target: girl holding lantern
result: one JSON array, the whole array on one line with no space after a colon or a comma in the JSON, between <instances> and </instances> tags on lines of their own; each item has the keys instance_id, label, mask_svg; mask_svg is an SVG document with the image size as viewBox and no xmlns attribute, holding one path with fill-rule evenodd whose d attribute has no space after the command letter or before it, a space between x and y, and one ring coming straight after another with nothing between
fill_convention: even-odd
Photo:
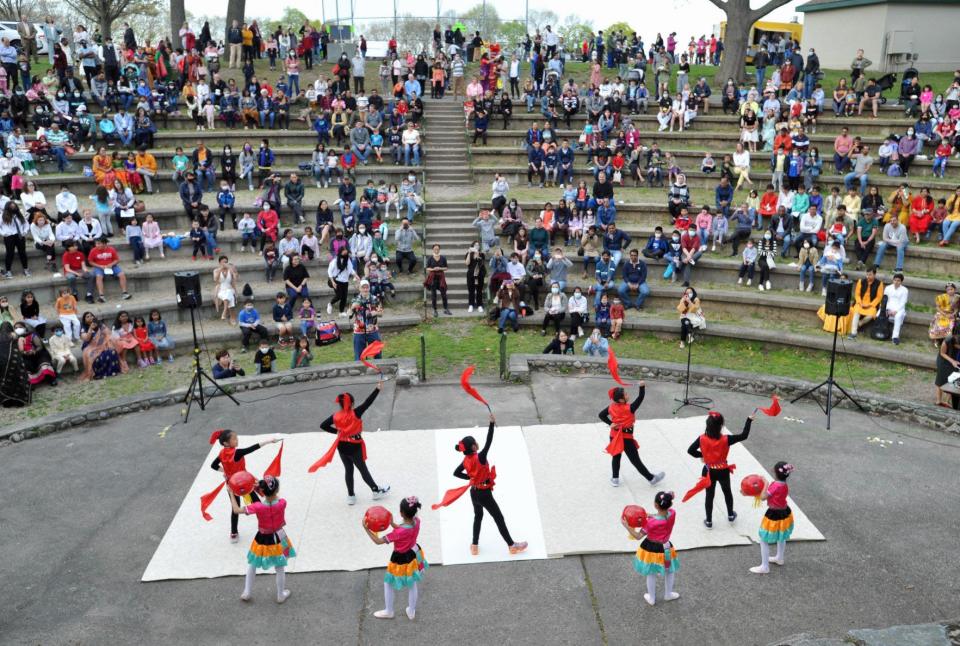
<instances>
[{"instance_id":1,"label":"girl holding lantern","mask_svg":"<svg viewBox=\"0 0 960 646\"><path fill-rule=\"evenodd\" d=\"M277 603L284 603L291 594L285 586L285 569L289 558L295 557L296 553L284 529L286 500L278 497L279 479L266 474L259 482L256 489L266 499L262 502L257 502L241 507L234 496L230 497L231 505L235 514L256 514L258 521L258 531L247 554L248 568L246 573L244 590L241 596L241 601L249 601L252 597L252 585L258 568L269 570L272 566L276 571Z\"/></svg>"},{"instance_id":2,"label":"girl holding lantern","mask_svg":"<svg viewBox=\"0 0 960 646\"><path fill-rule=\"evenodd\" d=\"M627 518L622 518L622 523L633 538L642 541L636 553L633 563L634 569L640 574L646 576L647 592L643 595L646 602L652 606L656 600L656 577L661 574L664 578L664 601L671 601L679 598L680 594L673 590L675 575L680 565L676 550L669 540L676 520L676 513L672 508L674 493L661 491L656 494L654 501L657 514L645 518L639 528L632 528Z\"/></svg>"},{"instance_id":3,"label":"girl holding lantern","mask_svg":"<svg viewBox=\"0 0 960 646\"><path fill-rule=\"evenodd\" d=\"M789 488L785 482L794 468L792 464L781 461L774 466L775 481L770 483L760 495L761 500L766 500L768 507L761 522L759 533L761 552L761 565L750 568L750 572L757 574L765 574L769 572L769 563L784 565L785 544L792 534L794 523L791 509L787 503ZM770 557L770 544L777 544L776 556Z\"/></svg>"},{"instance_id":4,"label":"girl holding lantern","mask_svg":"<svg viewBox=\"0 0 960 646\"><path fill-rule=\"evenodd\" d=\"M257 443L245 448L238 448L238 436L234 431L227 429L217 429L210 437L210 445L218 441L222 447L218 455L211 464L212 469L223 473L225 480L229 481L230 477L237 473L246 471L245 456L261 448L263 444ZM231 514L231 527L230 540L233 544L238 542L238 512L234 511ZM255 491L249 494L251 502L261 502ZM228 491L229 496L239 505L241 501L239 497ZM270 443L276 443L280 439L275 437Z\"/></svg>"},{"instance_id":5,"label":"girl holding lantern","mask_svg":"<svg viewBox=\"0 0 960 646\"><path fill-rule=\"evenodd\" d=\"M716 411L711 411L707 414L705 433L698 437L688 448L688 454L703 461L702 477L709 475L710 483L706 490L704 523L707 528L712 528L712 517L716 486L720 485L726 505L729 522L734 522L737 516L733 508L733 497L730 480L730 476L736 466L727 463L729 447L748 439L754 415L747 417L742 433L734 435L722 433L724 418L722 414Z\"/></svg>"},{"instance_id":6,"label":"girl holding lantern","mask_svg":"<svg viewBox=\"0 0 960 646\"><path fill-rule=\"evenodd\" d=\"M606 450L612 457L612 476L610 482L615 488L620 485L619 474L622 454L626 453L627 457L640 474L652 485L659 483L665 476L664 472L653 474L648 470L639 457L637 440L633 439L636 411L643 401L645 394L645 381L638 382L639 391L637 398L631 403L627 404L627 397L623 387L612 388L608 394L611 400L610 405L599 413L599 418L605 423L610 425L610 442Z\"/></svg>"},{"instance_id":7,"label":"girl holding lantern","mask_svg":"<svg viewBox=\"0 0 960 646\"><path fill-rule=\"evenodd\" d=\"M422 505L416 496L409 496L400 502L400 512L403 522L399 525L390 520L389 525L394 530L382 538L370 527L367 517L362 520L362 525L372 541L379 545L392 543L394 547L387 568L384 581L385 606L383 610L376 611L373 616L383 619L394 619L394 607L395 591L408 587L408 604L405 610L409 619L414 620L418 598L418 583L422 578L422 572L428 568L428 564L417 541L420 529L420 520L416 515Z\"/></svg>"}]
</instances>

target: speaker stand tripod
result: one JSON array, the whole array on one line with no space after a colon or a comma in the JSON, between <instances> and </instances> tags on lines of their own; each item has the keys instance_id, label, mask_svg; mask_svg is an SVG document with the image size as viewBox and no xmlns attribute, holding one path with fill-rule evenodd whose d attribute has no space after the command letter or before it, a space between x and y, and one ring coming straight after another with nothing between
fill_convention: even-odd
<instances>
[{"instance_id":1,"label":"speaker stand tripod","mask_svg":"<svg viewBox=\"0 0 960 646\"><path fill-rule=\"evenodd\" d=\"M835 405L833 401L833 388L835 387L862 412L866 412L862 405L841 386L834 379L834 372L837 347L837 342L840 316L834 314L835 320L829 374L826 380L804 392L792 400L791 404L806 397L811 397L821 408L827 416L826 430L830 430L831 426L831 416L832 410ZM826 396L826 405L822 404L819 399L811 396L825 386L827 387Z\"/></svg>"},{"instance_id":2,"label":"speaker stand tripod","mask_svg":"<svg viewBox=\"0 0 960 646\"><path fill-rule=\"evenodd\" d=\"M240 402L222 387L201 367L200 358L201 351L198 340L196 327L195 314L196 306L189 306L193 338L193 352L194 374L184 399L187 406L184 412L184 423L187 423L192 405L196 400L201 410L205 410L207 404L214 395L207 396L204 391L203 380L205 379L224 395L239 406Z\"/></svg>"},{"instance_id":3,"label":"speaker stand tripod","mask_svg":"<svg viewBox=\"0 0 960 646\"><path fill-rule=\"evenodd\" d=\"M705 410L709 410L709 406L712 402L712 399L704 397L689 397L690 381L691 355L693 342L692 332L686 340L687 352L686 370L684 382L685 388L682 400L676 397L674 401L680 404L672 411L675 416L683 407L690 406Z\"/></svg>"}]
</instances>

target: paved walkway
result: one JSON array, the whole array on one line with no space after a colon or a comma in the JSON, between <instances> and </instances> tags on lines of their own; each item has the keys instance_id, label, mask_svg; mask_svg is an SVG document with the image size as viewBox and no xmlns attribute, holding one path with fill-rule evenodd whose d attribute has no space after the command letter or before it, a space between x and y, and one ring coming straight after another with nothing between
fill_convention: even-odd
<instances>
[{"instance_id":1,"label":"paved walkway","mask_svg":"<svg viewBox=\"0 0 960 646\"><path fill-rule=\"evenodd\" d=\"M434 568L428 573L416 622L375 620L370 614L382 604L382 572L296 574L288 580L294 595L284 607L269 601L273 576L257 580L261 594L251 607L239 603L240 578L144 584L138 580L207 452L210 428L229 427L245 431L306 429L331 412L338 387L313 383L244 393L241 408L218 399L186 427L178 425L178 409L166 408L0 448L4 484L0 520L0 542L7 552L0 563L0 643L163 643L480 644L768 644L796 632L838 637L852 629L935 622L960 616L956 477L959 439L880 420L896 434L848 411L836 411L833 431L824 431L822 413L813 405L786 407L784 414L806 422L761 419L749 441L750 451L766 465L785 458L798 465L790 489L828 541L788 546L788 566L760 579L746 572L757 561L759 549L741 547L685 552L678 580L681 601L650 608L641 601L641 584L626 555L585 556L546 561ZM535 375L532 385L482 385L503 424L594 421L610 379ZM394 390L392 382L365 420L368 429L465 426L483 423L484 410L449 383ZM678 385L653 383L639 417L669 417ZM701 390L718 401L735 429L761 398ZM681 505L680 513L701 514L700 504ZM893 440L884 449L869 437ZM359 396L371 385L350 387Z\"/></svg>"}]
</instances>

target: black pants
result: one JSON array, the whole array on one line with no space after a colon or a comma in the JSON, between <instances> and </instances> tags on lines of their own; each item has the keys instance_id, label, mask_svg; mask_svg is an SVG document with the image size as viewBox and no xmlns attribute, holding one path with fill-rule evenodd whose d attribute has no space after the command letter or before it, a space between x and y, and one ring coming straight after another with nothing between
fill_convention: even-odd
<instances>
[{"instance_id":1,"label":"black pants","mask_svg":"<svg viewBox=\"0 0 960 646\"><path fill-rule=\"evenodd\" d=\"M733 503L733 495L731 490L730 473L729 469L709 469L711 481L710 487L706 489L705 506L705 516L707 521L712 521L712 517L716 486L719 484L723 494L727 510L728 517L734 514Z\"/></svg>"},{"instance_id":2,"label":"black pants","mask_svg":"<svg viewBox=\"0 0 960 646\"><path fill-rule=\"evenodd\" d=\"M507 199L502 196L498 196L492 200L492 207L497 214L498 217L502 217L503 211L507 203Z\"/></svg>"},{"instance_id":3,"label":"black pants","mask_svg":"<svg viewBox=\"0 0 960 646\"><path fill-rule=\"evenodd\" d=\"M409 262L408 273L412 274L417 262L416 254L412 251L402 252L397 250L396 255L396 263L398 275L403 272L404 261Z\"/></svg>"},{"instance_id":4,"label":"black pants","mask_svg":"<svg viewBox=\"0 0 960 646\"><path fill-rule=\"evenodd\" d=\"M472 143L475 144L478 142L478 139L482 139L483 145L487 145L487 132L486 128L482 129L475 129Z\"/></svg>"},{"instance_id":5,"label":"black pants","mask_svg":"<svg viewBox=\"0 0 960 646\"><path fill-rule=\"evenodd\" d=\"M632 433L628 434L624 433L624 452L630 462L645 479L652 480L654 476L646 467L642 462L639 456L637 448L632 441ZM619 477L621 460L623 454L619 454L612 457L612 475L615 479Z\"/></svg>"},{"instance_id":6,"label":"black pants","mask_svg":"<svg viewBox=\"0 0 960 646\"><path fill-rule=\"evenodd\" d=\"M874 236L865 246L860 244L859 240L855 240L855 245L858 261L865 264L869 263L869 260L873 253L875 245L876 239Z\"/></svg>"},{"instance_id":7,"label":"black pants","mask_svg":"<svg viewBox=\"0 0 960 646\"><path fill-rule=\"evenodd\" d=\"M565 319L565 313L563 312L556 314L545 313L542 329L547 330L548 324L552 323L554 327L555 333L559 333L562 321Z\"/></svg>"},{"instance_id":8,"label":"black pants","mask_svg":"<svg viewBox=\"0 0 960 646\"><path fill-rule=\"evenodd\" d=\"M741 264L739 270L738 275L740 279L746 276L749 280L753 279L755 271L755 263L748 264Z\"/></svg>"},{"instance_id":9,"label":"black pants","mask_svg":"<svg viewBox=\"0 0 960 646\"><path fill-rule=\"evenodd\" d=\"M358 470L364 482L375 492L379 489L368 469L362 455L362 445L357 443L347 442L339 442L337 449L338 453L344 465L345 473L345 479L348 495L354 496L354 467Z\"/></svg>"},{"instance_id":10,"label":"black pants","mask_svg":"<svg viewBox=\"0 0 960 646\"><path fill-rule=\"evenodd\" d=\"M509 547L514 543L507 527L502 513L498 505L493 496L492 489L478 489L472 486L470 493L474 509L473 538L473 545L477 545L479 541L479 537L484 513L484 509L492 516L502 537Z\"/></svg>"},{"instance_id":11,"label":"black pants","mask_svg":"<svg viewBox=\"0 0 960 646\"><path fill-rule=\"evenodd\" d=\"M468 275L467 279L468 305L475 307L483 307L483 300L484 280L482 276L476 276Z\"/></svg>"},{"instance_id":12,"label":"black pants","mask_svg":"<svg viewBox=\"0 0 960 646\"><path fill-rule=\"evenodd\" d=\"M770 275L770 268L765 255L763 255L758 262L758 265L760 269L760 280L758 284L763 284L769 281Z\"/></svg>"},{"instance_id":13,"label":"black pants","mask_svg":"<svg viewBox=\"0 0 960 646\"><path fill-rule=\"evenodd\" d=\"M238 534L238 514L231 511L231 534ZM260 498L257 496L256 492L250 492L250 497L253 502L260 502ZM241 497L233 495L238 505L242 504Z\"/></svg>"},{"instance_id":14,"label":"black pants","mask_svg":"<svg viewBox=\"0 0 960 646\"><path fill-rule=\"evenodd\" d=\"M585 317L581 313L577 312L571 312L570 327L570 336L579 336L579 328L583 326L585 322Z\"/></svg>"},{"instance_id":15,"label":"black pants","mask_svg":"<svg viewBox=\"0 0 960 646\"><path fill-rule=\"evenodd\" d=\"M643 249L642 253L644 257L652 259L658 259L663 257L665 253L663 250L659 249L655 251L651 251L647 249Z\"/></svg>"},{"instance_id":16,"label":"black pants","mask_svg":"<svg viewBox=\"0 0 960 646\"><path fill-rule=\"evenodd\" d=\"M354 76L354 92L358 93L365 90L364 84L365 76Z\"/></svg>"},{"instance_id":17,"label":"black pants","mask_svg":"<svg viewBox=\"0 0 960 646\"><path fill-rule=\"evenodd\" d=\"M25 237L15 233L14 235L4 236L5 254L4 261L5 269L8 273L12 268L14 253L19 257L22 269L28 269L28 261L26 251Z\"/></svg>"},{"instance_id":18,"label":"black pants","mask_svg":"<svg viewBox=\"0 0 960 646\"><path fill-rule=\"evenodd\" d=\"M259 324L253 328L249 327L241 327L242 343L243 348L248 348L250 343L250 338L253 333L257 333L259 340L269 339L269 333L266 327L261 324Z\"/></svg>"},{"instance_id":19,"label":"black pants","mask_svg":"<svg viewBox=\"0 0 960 646\"><path fill-rule=\"evenodd\" d=\"M449 310L448 305L447 290L444 288L440 288L434 283L431 287L431 297L433 309L437 311L437 294L440 293L444 310Z\"/></svg>"},{"instance_id":20,"label":"black pants","mask_svg":"<svg viewBox=\"0 0 960 646\"><path fill-rule=\"evenodd\" d=\"M740 244L750 238L752 231L751 229L746 229L736 228L728 240L732 243L732 251L731 255L735 255L739 252Z\"/></svg>"},{"instance_id":21,"label":"black pants","mask_svg":"<svg viewBox=\"0 0 960 646\"><path fill-rule=\"evenodd\" d=\"M538 177L540 184L543 184L545 180L545 172L543 167L538 168L536 169L530 165L528 165L527 174L527 180L530 184L534 175Z\"/></svg>"},{"instance_id":22,"label":"black pants","mask_svg":"<svg viewBox=\"0 0 960 646\"><path fill-rule=\"evenodd\" d=\"M509 79L510 93L512 98L520 98L519 77L510 77Z\"/></svg>"},{"instance_id":23,"label":"black pants","mask_svg":"<svg viewBox=\"0 0 960 646\"><path fill-rule=\"evenodd\" d=\"M331 306L338 303L339 311L340 313L344 312L347 305L347 298L349 283L345 282L334 281L334 296L330 302Z\"/></svg>"}]
</instances>

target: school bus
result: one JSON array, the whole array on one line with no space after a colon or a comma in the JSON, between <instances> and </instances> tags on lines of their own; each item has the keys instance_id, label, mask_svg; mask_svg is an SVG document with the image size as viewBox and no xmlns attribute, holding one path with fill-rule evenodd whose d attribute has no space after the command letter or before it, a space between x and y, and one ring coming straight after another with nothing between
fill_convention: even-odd
<instances>
[{"instance_id":1,"label":"school bus","mask_svg":"<svg viewBox=\"0 0 960 646\"><path fill-rule=\"evenodd\" d=\"M752 64L754 55L761 37L765 35L768 37L773 34L778 34L783 38L789 36L795 41L799 43L802 37L803 25L797 22L779 22L757 21L751 28L748 38L747 50L745 60L746 64ZM725 35L726 21L720 22L719 31L721 38L725 39Z\"/></svg>"}]
</instances>

